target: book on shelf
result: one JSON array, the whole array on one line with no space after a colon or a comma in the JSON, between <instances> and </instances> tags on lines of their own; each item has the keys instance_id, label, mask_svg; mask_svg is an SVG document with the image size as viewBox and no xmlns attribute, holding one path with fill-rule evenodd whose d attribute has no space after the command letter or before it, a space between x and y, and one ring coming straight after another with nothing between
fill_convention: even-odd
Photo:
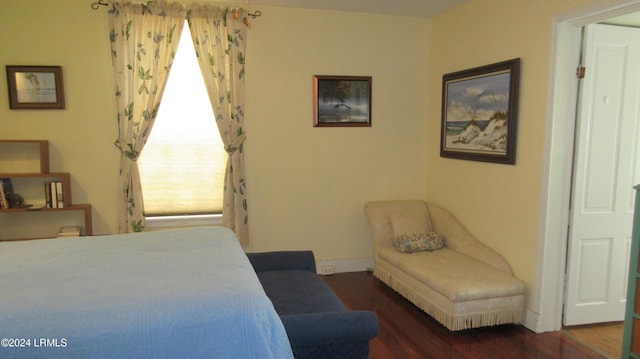
<instances>
[{"instance_id":1,"label":"book on shelf","mask_svg":"<svg viewBox=\"0 0 640 359\"><path fill-rule=\"evenodd\" d=\"M61 227L58 233L58 237L76 237L80 236L81 232L81 227L79 226L64 226L62 227Z\"/></svg>"},{"instance_id":2,"label":"book on shelf","mask_svg":"<svg viewBox=\"0 0 640 359\"><path fill-rule=\"evenodd\" d=\"M10 208L10 204L7 198L8 196L13 194L13 188L12 183L10 178L0 178L0 194L1 196L0 201L3 209L4 208Z\"/></svg>"},{"instance_id":3,"label":"book on shelf","mask_svg":"<svg viewBox=\"0 0 640 359\"><path fill-rule=\"evenodd\" d=\"M11 180L11 178L1 178L1 185L2 185L6 195L14 194L13 193L13 186Z\"/></svg>"},{"instance_id":4,"label":"book on shelf","mask_svg":"<svg viewBox=\"0 0 640 359\"><path fill-rule=\"evenodd\" d=\"M56 194L57 202L56 204L57 208L64 208L64 203L63 194L62 183L61 181L57 181L55 182L56 188Z\"/></svg>"},{"instance_id":5,"label":"book on shelf","mask_svg":"<svg viewBox=\"0 0 640 359\"><path fill-rule=\"evenodd\" d=\"M47 208L51 208L52 200L51 193L51 189L50 182L46 182L44 183L45 201L45 207Z\"/></svg>"},{"instance_id":6,"label":"book on shelf","mask_svg":"<svg viewBox=\"0 0 640 359\"><path fill-rule=\"evenodd\" d=\"M4 186L0 185L0 209L4 209L9 208L7 199L6 199L3 187Z\"/></svg>"},{"instance_id":7,"label":"book on shelf","mask_svg":"<svg viewBox=\"0 0 640 359\"><path fill-rule=\"evenodd\" d=\"M49 181L44 183L45 200L46 204L46 208L64 208L64 201L62 185L62 181Z\"/></svg>"}]
</instances>

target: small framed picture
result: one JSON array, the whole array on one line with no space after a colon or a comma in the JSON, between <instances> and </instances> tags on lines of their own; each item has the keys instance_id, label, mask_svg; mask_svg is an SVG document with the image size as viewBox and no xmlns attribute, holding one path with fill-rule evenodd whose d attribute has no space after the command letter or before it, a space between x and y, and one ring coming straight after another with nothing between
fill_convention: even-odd
<instances>
[{"instance_id":1,"label":"small framed picture","mask_svg":"<svg viewBox=\"0 0 640 359\"><path fill-rule=\"evenodd\" d=\"M515 164L519 87L520 58L444 75L442 89L442 116L440 157L508 164Z\"/></svg>"},{"instance_id":2,"label":"small framed picture","mask_svg":"<svg viewBox=\"0 0 640 359\"><path fill-rule=\"evenodd\" d=\"M315 75L313 78L314 127L371 127L371 120L372 77L363 76L323 76Z\"/></svg>"},{"instance_id":3,"label":"small framed picture","mask_svg":"<svg viewBox=\"0 0 640 359\"><path fill-rule=\"evenodd\" d=\"M62 72L61 66L6 66L10 108L13 109L64 109L65 107Z\"/></svg>"}]
</instances>

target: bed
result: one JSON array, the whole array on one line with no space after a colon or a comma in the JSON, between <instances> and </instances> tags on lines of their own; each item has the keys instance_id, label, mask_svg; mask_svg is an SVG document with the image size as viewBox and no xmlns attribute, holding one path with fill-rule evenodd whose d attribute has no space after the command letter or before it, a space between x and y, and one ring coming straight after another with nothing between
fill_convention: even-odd
<instances>
[{"instance_id":1,"label":"bed","mask_svg":"<svg viewBox=\"0 0 640 359\"><path fill-rule=\"evenodd\" d=\"M61 238L0 243L0 358L200 358L293 358L291 348L282 323L265 293L248 259L233 232L223 227L200 228L92 237Z\"/></svg>"}]
</instances>

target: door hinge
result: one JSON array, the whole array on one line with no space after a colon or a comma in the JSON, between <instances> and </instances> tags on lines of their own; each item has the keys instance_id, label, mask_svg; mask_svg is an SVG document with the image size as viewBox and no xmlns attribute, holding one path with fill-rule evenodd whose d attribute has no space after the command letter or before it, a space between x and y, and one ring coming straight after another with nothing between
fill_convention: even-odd
<instances>
[{"instance_id":1,"label":"door hinge","mask_svg":"<svg viewBox=\"0 0 640 359\"><path fill-rule=\"evenodd\" d=\"M585 66L581 65L579 65L576 70L576 75L578 79L583 79L585 76Z\"/></svg>"}]
</instances>

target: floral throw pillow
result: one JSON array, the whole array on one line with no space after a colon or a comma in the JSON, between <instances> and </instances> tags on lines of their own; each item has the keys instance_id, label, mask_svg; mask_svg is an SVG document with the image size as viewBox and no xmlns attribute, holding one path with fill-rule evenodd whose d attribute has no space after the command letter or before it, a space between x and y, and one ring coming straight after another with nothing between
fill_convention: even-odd
<instances>
[{"instance_id":1,"label":"floral throw pillow","mask_svg":"<svg viewBox=\"0 0 640 359\"><path fill-rule=\"evenodd\" d=\"M397 236L393 242L395 248L399 251L405 253L410 253L424 251L433 251L444 247L444 238L439 235L435 232L430 232L426 233L417 233Z\"/></svg>"}]
</instances>

